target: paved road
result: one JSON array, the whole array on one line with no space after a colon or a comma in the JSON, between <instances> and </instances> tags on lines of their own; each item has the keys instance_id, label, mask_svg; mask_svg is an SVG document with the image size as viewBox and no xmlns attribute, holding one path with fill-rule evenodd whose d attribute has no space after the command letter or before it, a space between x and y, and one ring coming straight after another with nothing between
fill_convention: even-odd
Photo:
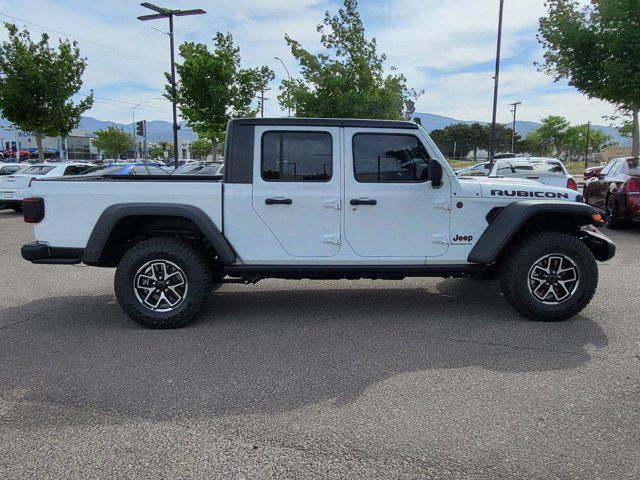
<instances>
[{"instance_id":1,"label":"paved road","mask_svg":"<svg viewBox=\"0 0 640 480\"><path fill-rule=\"evenodd\" d=\"M212 297L199 322L177 331L148 331L130 322L116 305L112 289L113 271L86 267L34 266L19 259L18 247L32 237L30 230L14 213L0 211L0 269L3 278L0 299L0 479L174 478L294 478L402 479L433 478L640 479L640 344L639 231L612 232L621 253L610 263L601 265L601 285L595 301L575 320L557 324L530 323L517 315L499 295L496 284L462 280L418 279L399 282L304 282L266 281L254 287L225 286Z\"/></svg>"}]
</instances>

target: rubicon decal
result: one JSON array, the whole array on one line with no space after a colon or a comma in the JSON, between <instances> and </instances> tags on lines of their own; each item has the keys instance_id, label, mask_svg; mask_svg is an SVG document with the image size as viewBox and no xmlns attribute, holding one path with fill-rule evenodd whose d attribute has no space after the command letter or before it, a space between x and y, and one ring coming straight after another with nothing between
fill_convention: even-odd
<instances>
[{"instance_id":1,"label":"rubicon decal","mask_svg":"<svg viewBox=\"0 0 640 480\"><path fill-rule=\"evenodd\" d=\"M491 195L494 196L517 197L538 198L550 198L569 199L569 194L564 193L550 192L531 191L501 190L491 190Z\"/></svg>"}]
</instances>

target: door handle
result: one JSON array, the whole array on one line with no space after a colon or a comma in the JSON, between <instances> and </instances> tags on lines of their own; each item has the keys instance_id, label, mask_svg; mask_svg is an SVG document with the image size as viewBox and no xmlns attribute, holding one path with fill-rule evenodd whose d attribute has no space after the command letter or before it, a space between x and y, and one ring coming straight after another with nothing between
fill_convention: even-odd
<instances>
[{"instance_id":1,"label":"door handle","mask_svg":"<svg viewBox=\"0 0 640 480\"><path fill-rule=\"evenodd\" d=\"M373 206L377 205L377 200L373 199L351 199L349 203L353 206L360 205L369 205Z\"/></svg>"},{"instance_id":2,"label":"door handle","mask_svg":"<svg viewBox=\"0 0 640 480\"><path fill-rule=\"evenodd\" d=\"M293 202L292 199L276 198L269 198L265 199L265 204L270 205L292 205Z\"/></svg>"}]
</instances>

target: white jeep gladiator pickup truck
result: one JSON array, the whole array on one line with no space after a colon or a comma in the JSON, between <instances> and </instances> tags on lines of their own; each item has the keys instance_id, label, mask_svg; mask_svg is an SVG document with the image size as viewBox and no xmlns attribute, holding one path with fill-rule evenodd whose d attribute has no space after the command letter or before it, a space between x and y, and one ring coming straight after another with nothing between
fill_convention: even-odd
<instances>
[{"instance_id":1,"label":"white jeep gladiator pickup truck","mask_svg":"<svg viewBox=\"0 0 640 480\"><path fill-rule=\"evenodd\" d=\"M515 309L531 319L545 321L565 320L577 314L589 303L597 287L598 271L596 260L605 261L613 257L616 246L593 226L602 222L595 209L582 203L576 191L521 179L458 178L425 131L414 123L389 121L297 118L291 119L237 119L228 124L224 176L85 176L33 181L31 197L23 203L25 221L35 224L35 241L22 247L22 257L36 264L78 264L117 268L114 289L121 307L134 321L151 328L181 327L195 317L215 284L227 282L254 283L265 278L308 279L401 279L405 277L448 277L499 278L503 294Z\"/></svg>"}]
</instances>

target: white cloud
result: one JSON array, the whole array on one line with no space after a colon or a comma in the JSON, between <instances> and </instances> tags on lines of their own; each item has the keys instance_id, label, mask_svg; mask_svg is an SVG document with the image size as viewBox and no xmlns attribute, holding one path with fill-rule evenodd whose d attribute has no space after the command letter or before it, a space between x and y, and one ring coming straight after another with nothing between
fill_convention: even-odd
<instances>
[{"instance_id":1,"label":"white cloud","mask_svg":"<svg viewBox=\"0 0 640 480\"><path fill-rule=\"evenodd\" d=\"M410 86L425 89L426 93L418 103L418 110L465 119L489 120L491 112L493 74L491 64L495 55L498 2L485 0L359 0L368 34L377 37L380 51L388 54L389 62L407 76ZM103 2L36 0L5 0L0 11L86 40L79 40L82 54L88 57L84 92L94 88L96 96L134 103L151 99L150 105L168 109L168 102L156 99L164 91L164 72L168 70L168 37L150 27L165 31L168 27L164 21L140 22L135 17L147 12L135 2L124 0ZM191 40L210 44L215 31L231 31L240 48L244 64L249 66L268 65L277 73L265 108L268 115L284 115L277 104L278 84L287 75L275 56L284 59L293 76L298 71L284 40L284 34L289 33L312 52L321 48L315 26L322 21L324 9L337 10L340 0L172 0L172 8L203 7L208 15L176 18L176 42ZM503 55L505 66L502 76L500 104L500 121L508 121L510 113L507 104L514 100L524 101L521 118L535 120L550 114L561 114L575 122L598 121L603 114L611 113L614 108L603 102L591 101L565 86L554 84L550 78L536 71L532 61L540 55L535 38L538 20L545 12L543 0L508 0L505 11ZM132 106L98 99L89 114L101 119L130 122ZM143 107L138 111L148 119L170 119L170 111ZM38 34L40 29L29 26L33 33Z\"/></svg>"}]
</instances>

